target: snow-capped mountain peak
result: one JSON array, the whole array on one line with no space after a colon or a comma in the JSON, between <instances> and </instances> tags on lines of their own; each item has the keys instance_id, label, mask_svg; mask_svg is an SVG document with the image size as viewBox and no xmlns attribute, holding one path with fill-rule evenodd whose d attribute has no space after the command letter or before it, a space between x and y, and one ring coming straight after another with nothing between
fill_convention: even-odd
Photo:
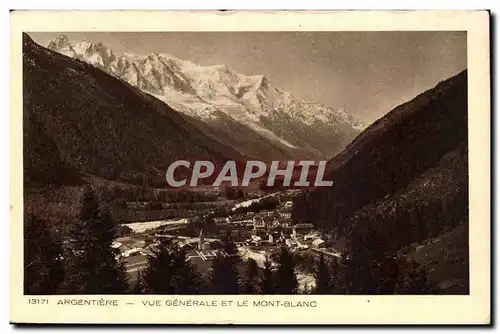
<instances>
[{"instance_id":1,"label":"snow-capped mountain peak","mask_svg":"<svg viewBox=\"0 0 500 334\"><path fill-rule=\"evenodd\" d=\"M269 79L263 75L244 75L236 72L224 64L201 66L166 53L152 53L148 55L129 53L118 55L101 43L94 44L86 41L72 44L66 36L62 35L48 44L48 48L71 57L86 61L160 99L179 111L206 122L215 123L228 118L253 130L265 137L288 147L305 147L315 150L317 145L309 145L310 140L304 136L308 128L318 131L331 133L324 136L325 140L331 136L346 136L351 137L365 127L342 109L327 107L320 104L302 100L273 86Z\"/></svg>"},{"instance_id":2,"label":"snow-capped mountain peak","mask_svg":"<svg viewBox=\"0 0 500 334\"><path fill-rule=\"evenodd\" d=\"M63 34L61 34L54 40L49 43L49 46L60 48L63 48L71 46L71 44L67 36Z\"/></svg>"},{"instance_id":3,"label":"snow-capped mountain peak","mask_svg":"<svg viewBox=\"0 0 500 334\"><path fill-rule=\"evenodd\" d=\"M62 35L58 36L55 40L51 41L48 46L49 49L56 50L61 53L71 57L74 57L75 53L75 51L74 51L71 43L66 35L62 34Z\"/></svg>"}]
</instances>

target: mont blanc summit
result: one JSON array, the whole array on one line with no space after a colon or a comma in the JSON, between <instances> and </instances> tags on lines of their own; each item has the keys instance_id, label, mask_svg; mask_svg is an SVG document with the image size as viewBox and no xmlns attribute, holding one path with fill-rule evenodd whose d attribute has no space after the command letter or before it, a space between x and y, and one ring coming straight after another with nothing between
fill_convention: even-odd
<instances>
[{"instance_id":1,"label":"mont blanc summit","mask_svg":"<svg viewBox=\"0 0 500 334\"><path fill-rule=\"evenodd\" d=\"M94 44L86 41L71 43L64 34L48 44L48 48L70 57L89 63L163 101L176 110L199 120L210 127L206 130L220 138L223 131L224 141L232 141L235 132L250 137L254 140L268 141L282 157L301 157L306 151L309 156L330 157L344 147L363 129L364 125L340 108L333 108L301 99L274 86L265 75L244 75L236 72L226 65L201 66L165 53L154 53L147 55L128 53L118 55L101 43ZM254 152L241 152L251 156L259 155ZM237 148L238 143L230 142Z\"/></svg>"}]
</instances>

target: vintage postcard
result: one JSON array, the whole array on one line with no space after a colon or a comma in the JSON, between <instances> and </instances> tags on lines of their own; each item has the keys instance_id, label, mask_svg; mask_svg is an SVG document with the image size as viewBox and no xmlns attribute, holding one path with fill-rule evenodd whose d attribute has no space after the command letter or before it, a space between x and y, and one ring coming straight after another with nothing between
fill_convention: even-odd
<instances>
[{"instance_id":1,"label":"vintage postcard","mask_svg":"<svg viewBox=\"0 0 500 334\"><path fill-rule=\"evenodd\" d=\"M251 12L15 11L11 13L11 323L186 324L490 324L490 122L489 13L485 11L315 12Z\"/></svg>"}]
</instances>

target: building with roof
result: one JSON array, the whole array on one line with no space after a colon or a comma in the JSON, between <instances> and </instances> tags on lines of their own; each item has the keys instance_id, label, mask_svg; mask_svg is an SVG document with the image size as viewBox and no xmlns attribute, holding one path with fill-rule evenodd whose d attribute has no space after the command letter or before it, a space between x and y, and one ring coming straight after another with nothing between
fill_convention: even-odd
<instances>
[{"instance_id":1,"label":"building with roof","mask_svg":"<svg viewBox=\"0 0 500 334\"><path fill-rule=\"evenodd\" d=\"M326 247L326 243L323 239L317 238L319 239L315 239L312 243L313 246L317 248L322 248Z\"/></svg>"}]
</instances>

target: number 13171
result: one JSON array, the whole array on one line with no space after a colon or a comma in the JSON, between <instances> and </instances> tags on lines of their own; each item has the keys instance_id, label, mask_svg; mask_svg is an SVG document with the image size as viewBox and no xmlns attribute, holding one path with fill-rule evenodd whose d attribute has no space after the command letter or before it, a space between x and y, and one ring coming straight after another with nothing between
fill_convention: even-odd
<instances>
[{"instance_id":1,"label":"number 13171","mask_svg":"<svg viewBox=\"0 0 500 334\"><path fill-rule=\"evenodd\" d=\"M37 304L41 305L44 304L48 304L48 299L34 298L30 298L29 300L28 298L28 303L31 304Z\"/></svg>"}]
</instances>

